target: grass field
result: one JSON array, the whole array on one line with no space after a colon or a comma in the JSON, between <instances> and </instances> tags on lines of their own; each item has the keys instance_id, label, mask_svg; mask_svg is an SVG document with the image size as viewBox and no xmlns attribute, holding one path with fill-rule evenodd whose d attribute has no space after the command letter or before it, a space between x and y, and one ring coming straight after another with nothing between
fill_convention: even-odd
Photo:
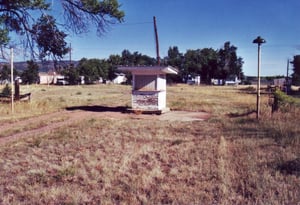
<instances>
[{"instance_id":1,"label":"grass field","mask_svg":"<svg viewBox=\"0 0 300 205\"><path fill-rule=\"evenodd\" d=\"M167 104L173 110L210 112L211 116L208 120L188 122L127 118L110 118L89 116L46 132L33 134L21 139L0 145L0 204L300 204L300 131L299 124L300 116L299 99L292 105L288 105L271 115L271 108L268 104L269 95L262 95L261 105L262 111L260 121L255 120L256 96L248 87L223 87L175 85L168 87ZM0 131L0 138L66 120L67 116L57 116L52 118L52 122L28 120L42 115L63 111L68 107L76 106L97 105L112 107L131 106L131 87L114 85L94 85L90 86L21 86L21 93L32 92L31 102L16 102L14 116L10 112L10 104L0 104L0 123L16 123L27 120L28 124Z\"/></svg>"}]
</instances>

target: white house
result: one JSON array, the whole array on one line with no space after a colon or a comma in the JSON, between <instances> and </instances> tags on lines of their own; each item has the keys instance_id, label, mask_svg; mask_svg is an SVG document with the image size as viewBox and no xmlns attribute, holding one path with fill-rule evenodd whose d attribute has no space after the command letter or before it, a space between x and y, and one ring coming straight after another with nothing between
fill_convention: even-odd
<instances>
[{"instance_id":1,"label":"white house","mask_svg":"<svg viewBox=\"0 0 300 205\"><path fill-rule=\"evenodd\" d=\"M124 83L127 81L126 75L122 73L115 73L116 77L111 81L115 84L119 84Z\"/></svg>"},{"instance_id":2,"label":"white house","mask_svg":"<svg viewBox=\"0 0 300 205\"><path fill-rule=\"evenodd\" d=\"M170 66L154 66L152 67L146 66L142 67L119 67L118 70L131 72L133 77L132 82L132 109L144 112L150 112L161 113L167 111L168 109L166 106L166 74L177 74L178 72L176 69Z\"/></svg>"},{"instance_id":3,"label":"white house","mask_svg":"<svg viewBox=\"0 0 300 205\"><path fill-rule=\"evenodd\" d=\"M56 72L40 72L39 75L39 83L42 84L56 84L57 79L58 75L57 76Z\"/></svg>"}]
</instances>

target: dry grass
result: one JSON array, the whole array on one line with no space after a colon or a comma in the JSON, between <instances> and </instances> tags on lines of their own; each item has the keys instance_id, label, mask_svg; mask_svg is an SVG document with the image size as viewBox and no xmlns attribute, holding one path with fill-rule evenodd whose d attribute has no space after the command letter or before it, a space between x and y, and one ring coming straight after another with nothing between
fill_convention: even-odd
<instances>
[{"instance_id":1,"label":"dry grass","mask_svg":"<svg viewBox=\"0 0 300 205\"><path fill-rule=\"evenodd\" d=\"M36 85L25 85L21 87L20 93L31 93L31 101L27 101L15 102L14 111L15 114L12 117L11 112L11 104L1 104L0 109L0 122L3 121L11 120L13 121L21 118L25 118L33 116L37 116L42 114L49 113L61 110L67 107L85 105L90 105L99 104L99 101L103 105L115 106L122 102L124 106L129 106L131 98L130 97L130 92L131 90L129 86L103 85L79 86L58 86ZM0 90L2 90L1 86Z\"/></svg>"},{"instance_id":2,"label":"dry grass","mask_svg":"<svg viewBox=\"0 0 300 205\"><path fill-rule=\"evenodd\" d=\"M245 93L235 87L192 87L184 85L168 87L168 105L175 110L210 111L213 117L208 121L176 122L130 119L105 119L90 117L60 128L1 146L0 151L0 204L297 204L300 200L300 161L298 117L299 108L294 108L287 113L279 112L271 116L271 108L267 106L268 96L262 96L262 120L258 123L252 115L246 114L255 109L255 95ZM35 91L32 103L41 105L21 117L33 116L58 110L70 105L96 104L114 106L126 106L130 104L130 86L107 86L61 87L34 87ZM11 117L3 108L1 119L18 120L18 116ZM46 102L49 98L53 104ZM65 101L59 100L64 97Z\"/></svg>"}]
</instances>

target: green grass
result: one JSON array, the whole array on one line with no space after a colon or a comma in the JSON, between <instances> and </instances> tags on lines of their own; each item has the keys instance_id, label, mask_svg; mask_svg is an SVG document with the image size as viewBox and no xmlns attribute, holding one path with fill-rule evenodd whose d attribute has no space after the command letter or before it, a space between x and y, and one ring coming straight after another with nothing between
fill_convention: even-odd
<instances>
[{"instance_id":1,"label":"green grass","mask_svg":"<svg viewBox=\"0 0 300 205\"><path fill-rule=\"evenodd\" d=\"M267 95L262 95L262 109L261 120L257 121L251 111L255 110L256 96L248 92L248 89L241 89L234 87L220 87L176 85L168 87L167 102L169 107L174 110L205 111L212 113L210 120L205 121L183 122L155 121L148 119L109 119L91 116L48 132L33 135L17 141L0 146L0 204L297 204L300 200L300 183L299 116L300 110L298 106L290 106L288 110L280 110L272 115ZM31 103L17 105L17 116L11 117L8 107L1 110L1 120L19 120L18 115L22 118L59 111L68 106L92 105L115 106L125 106L130 104L130 86L98 85L96 86L83 86L45 87L43 92L38 86L33 88L33 98ZM20 109L32 109L24 114L18 114ZM66 101L61 101L61 97Z\"/></svg>"}]
</instances>

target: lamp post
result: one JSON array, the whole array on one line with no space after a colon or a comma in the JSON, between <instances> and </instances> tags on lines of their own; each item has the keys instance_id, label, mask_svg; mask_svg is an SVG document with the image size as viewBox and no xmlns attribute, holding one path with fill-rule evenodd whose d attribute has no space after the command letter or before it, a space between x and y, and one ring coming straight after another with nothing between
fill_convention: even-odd
<instances>
[{"instance_id":1,"label":"lamp post","mask_svg":"<svg viewBox=\"0 0 300 205\"><path fill-rule=\"evenodd\" d=\"M260 113L260 59L261 53L260 48L261 44L266 43L265 39L264 39L259 36L257 38L253 40L253 43L258 44L258 71L257 88L257 105L256 118L259 119Z\"/></svg>"}]
</instances>

